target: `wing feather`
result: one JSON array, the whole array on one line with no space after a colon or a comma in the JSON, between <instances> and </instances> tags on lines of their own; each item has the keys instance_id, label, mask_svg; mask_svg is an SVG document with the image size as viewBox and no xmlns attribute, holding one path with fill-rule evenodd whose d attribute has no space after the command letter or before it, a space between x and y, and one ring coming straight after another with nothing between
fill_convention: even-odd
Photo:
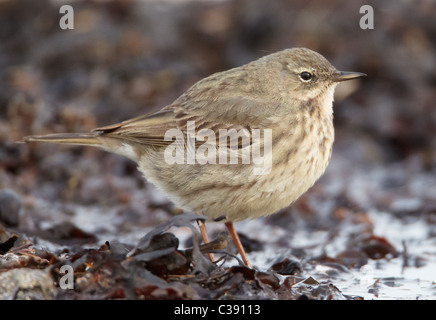
<instances>
[{"instance_id":1,"label":"wing feather","mask_svg":"<svg viewBox=\"0 0 436 320\"><path fill-rule=\"evenodd\" d=\"M181 131L186 138L188 131L195 134L210 129L209 133L213 132L216 141L207 141L218 146L220 142L220 137L227 133L231 136L238 138L237 142L230 140L231 143L236 143L239 147L247 147L251 142L251 127L238 124L222 123L214 121L209 121L198 115L193 115L186 112L176 106L169 106L155 113L145 115L118 123L93 129L93 131L102 136L117 138L122 138L133 142L139 144L158 146L166 146L172 143L172 140L165 142L165 134L171 129L177 129ZM196 140L196 145L201 145L206 142L202 140ZM188 124L193 125L193 127L188 126Z\"/></svg>"}]
</instances>

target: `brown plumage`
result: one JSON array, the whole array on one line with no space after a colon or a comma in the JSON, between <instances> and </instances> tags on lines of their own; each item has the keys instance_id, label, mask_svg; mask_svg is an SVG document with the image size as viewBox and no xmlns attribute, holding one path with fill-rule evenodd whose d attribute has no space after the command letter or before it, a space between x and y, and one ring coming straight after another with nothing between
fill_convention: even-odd
<instances>
[{"instance_id":1,"label":"brown plumage","mask_svg":"<svg viewBox=\"0 0 436 320\"><path fill-rule=\"evenodd\" d=\"M119 123L98 128L89 133L81 134L59 134L25 137L24 141L38 141L96 146L105 150L123 155L135 161L147 180L160 187L177 206L213 218L225 216L225 223L238 245L239 240L231 222L271 214L289 205L315 183L325 170L329 162L334 136L332 117L332 106L334 89L338 82L363 76L359 73L337 71L324 57L308 49L294 48L272 54L240 67L214 74L196 83L171 104L156 112ZM168 163L168 148L178 146L173 138L164 139L170 132L182 132L185 140L182 144L183 151L204 149L209 161L205 163L189 163L184 155L184 163ZM264 163L255 163L254 155L250 163L243 163L244 153L252 152L258 146L264 153L263 157ZM222 149L218 148L220 141L219 136L225 130L238 134L231 139L235 144ZM222 163L221 152L228 152L238 159L237 164ZM191 128L196 134L208 133L189 147ZM240 243L238 248L245 263L250 264ZM260 131L260 140L254 135ZM271 141L266 139L271 131ZM265 164L270 156L269 167Z\"/></svg>"}]
</instances>

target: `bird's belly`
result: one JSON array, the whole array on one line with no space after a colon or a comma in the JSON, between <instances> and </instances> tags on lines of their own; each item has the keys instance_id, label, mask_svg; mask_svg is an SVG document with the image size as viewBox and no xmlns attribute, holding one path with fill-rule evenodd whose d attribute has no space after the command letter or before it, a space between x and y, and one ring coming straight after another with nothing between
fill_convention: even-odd
<instances>
[{"instance_id":1,"label":"bird's belly","mask_svg":"<svg viewBox=\"0 0 436 320\"><path fill-rule=\"evenodd\" d=\"M321 144L319 139L307 139L291 157L287 157L276 159L273 163L270 174L258 176L256 180L242 193L233 193L231 203L237 203L239 206L233 206L232 210L228 210L227 214L230 219L235 220L242 220L248 218L255 218L272 214L288 206L296 200L311 187L312 187L325 171L330 160L333 141L333 135L326 135L327 139L322 139L323 143Z\"/></svg>"},{"instance_id":2,"label":"bird's belly","mask_svg":"<svg viewBox=\"0 0 436 320\"><path fill-rule=\"evenodd\" d=\"M160 153L152 154L140 163L139 168L147 179L164 191L175 205L185 210L200 213L211 218L226 216L228 220L235 221L269 215L289 205L296 200L313 185L326 169L330 156L332 141L320 147L320 143L308 140L290 157L286 157L286 153L278 152L282 157L275 157L274 153L278 151L273 149L273 161L270 173L263 175L253 175L253 165L220 165L177 164L169 165L162 159L154 158Z\"/></svg>"}]
</instances>

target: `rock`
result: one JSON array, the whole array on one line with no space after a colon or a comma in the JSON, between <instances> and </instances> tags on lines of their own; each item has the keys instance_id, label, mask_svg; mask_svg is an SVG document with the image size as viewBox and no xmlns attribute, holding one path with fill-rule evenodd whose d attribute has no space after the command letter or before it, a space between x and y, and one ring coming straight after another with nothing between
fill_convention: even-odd
<instances>
[{"instance_id":1,"label":"rock","mask_svg":"<svg viewBox=\"0 0 436 320\"><path fill-rule=\"evenodd\" d=\"M16 269L12 269L8 271L0 273L0 300L46 300L55 298L56 294L56 289L53 283L53 281L48 270L33 269L25 268L20 268Z\"/></svg>"},{"instance_id":2,"label":"rock","mask_svg":"<svg viewBox=\"0 0 436 320\"><path fill-rule=\"evenodd\" d=\"M21 198L11 189L0 189L0 222L1 222L8 226L17 226L19 221L19 214L22 204Z\"/></svg>"}]
</instances>

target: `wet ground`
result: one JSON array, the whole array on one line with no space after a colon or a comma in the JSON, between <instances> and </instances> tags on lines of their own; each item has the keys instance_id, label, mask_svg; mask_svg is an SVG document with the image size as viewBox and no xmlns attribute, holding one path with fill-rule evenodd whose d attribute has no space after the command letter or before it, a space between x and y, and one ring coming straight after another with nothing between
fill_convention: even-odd
<instances>
[{"instance_id":1,"label":"wet ground","mask_svg":"<svg viewBox=\"0 0 436 320\"><path fill-rule=\"evenodd\" d=\"M75 30L59 29L59 3L55 1L3 1L0 5L0 142L0 299L430 299L434 299L436 276L436 145L435 134L436 34L434 1L401 2L317 1L248 1L138 3L121 1L75 3ZM235 223L255 269L242 267L222 224L208 221L207 227L216 245L217 264L211 264L203 253L208 249L201 246L194 216L189 213L181 214L165 197L144 181L131 161L93 149L37 144L26 145L14 143L25 135L72 131L83 131L159 109L173 100L194 82L211 73L242 64L270 52L294 46L308 47L322 53L339 69L365 72L369 77L338 88L335 100L336 139L331 162L326 173L312 189L292 206L270 217ZM372 4L375 14L375 30L359 29L359 7L364 4ZM74 290L63 289L65 273L60 271L65 264L73 269Z\"/></svg>"}]
</instances>

